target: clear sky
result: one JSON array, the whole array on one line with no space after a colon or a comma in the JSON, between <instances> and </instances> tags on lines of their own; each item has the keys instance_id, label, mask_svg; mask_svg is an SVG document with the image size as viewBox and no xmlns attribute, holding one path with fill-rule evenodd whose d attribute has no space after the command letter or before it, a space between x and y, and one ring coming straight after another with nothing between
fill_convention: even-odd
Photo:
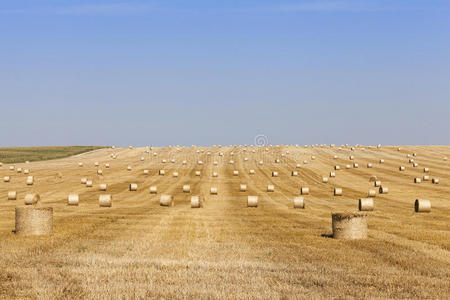
<instances>
[{"instance_id":1,"label":"clear sky","mask_svg":"<svg viewBox=\"0 0 450 300\"><path fill-rule=\"evenodd\" d=\"M0 0L0 87L1 115L0 146L96 144L101 145L252 144L256 135L265 134L271 144L354 143L371 144L450 144L450 1L438 0L319 0L161 1L134 1Z\"/></svg>"}]
</instances>

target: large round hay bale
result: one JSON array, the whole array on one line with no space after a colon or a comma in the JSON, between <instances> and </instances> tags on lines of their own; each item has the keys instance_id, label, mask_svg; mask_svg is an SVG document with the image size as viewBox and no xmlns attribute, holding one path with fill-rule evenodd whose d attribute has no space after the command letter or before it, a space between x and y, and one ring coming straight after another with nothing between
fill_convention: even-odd
<instances>
[{"instance_id":1,"label":"large round hay bale","mask_svg":"<svg viewBox=\"0 0 450 300\"><path fill-rule=\"evenodd\" d=\"M433 178L432 181L433 184L439 184L439 180L440 182L439 178Z\"/></svg>"},{"instance_id":2,"label":"large round hay bale","mask_svg":"<svg viewBox=\"0 0 450 300\"><path fill-rule=\"evenodd\" d=\"M26 194L24 201L25 205L33 205L37 204L40 200L40 195L38 194Z\"/></svg>"},{"instance_id":3,"label":"large round hay bale","mask_svg":"<svg viewBox=\"0 0 450 300\"><path fill-rule=\"evenodd\" d=\"M336 173L334 172L330 172L329 177L336 177Z\"/></svg>"},{"instance_id":4,"label":"large round hay bale","mask_svg":"<svg viewBox=\"0 0 450 300\"><path fill-rule=\"evenodd\" d=\"M92 180L87 180L86 183L86 187L92 187L93 185L93 184Z\"/></svg>"},{"instance_id":5,"label":"large round hay bale","mask_svg":"<svg viewBox=\"0 0 450 300\"><path fill-rule=\"evenodd\" d=\"M352 168L351 167L351 165L350 164L346 164L345 168L348 169Z\"/></svg>"},{"instance_id":6,"label":"large round hay bale","mask_svg":"<svg viewBox=\"0 0 450 300\"><path fill-rule=\"evenodd\" d=\"M30 169L24 169L23 173L25 174L29 174L30 173Z\"/></svg>"},{"instance_id":7,"label":"large round hay bale","mask_svg":"<svg viewBox=\"0 0 450 300\"><path fill-rule=\"evenodd\" d=\"M291 174L291 176L298 176L298 172L296 171L292 171Z\"/></svg>"},{"instance_id":8,"label":"large round hay bale","mask_svg":"<svg viewBox=\"0 0 450 300\"><path fill-rule=\"evenodd\" d=\"M77 194L69 194L68 198L67 205L72 206L78 206L79 204L79 195Z\"/></svg>"},{"instance_id":9,"label":"large round hay bale","mask_svg":"<svg viewBox=\"0 0 450 300\"><path fill-rule=\"evenodd\" d=\"M143 169L143 174L146 175L150 174L149 173L149 170L145 169L144 171Z\"/></svg>"},{"instance_id":10,"label":"large round hay bale","mask_svg":"<svg viewBox=\"0 0 450 300\"><path fill-rule=\"evenodd\" d=\"M255 170L251 169L250 168L249 173L250 175L254 175L255 174Z\"/></svg>"},{"instance_id":11,"label":"large round hay bale","mask_svg":"<svg viewBox=\"0 0 450 300\"><path fill-rule=\"evenodd\" d=\"M97 170L97 175L103 175L103 171L100 169Z\"/></svg>"},{"instance_id":12,"label":"large round hay bale","mask_svg":"<svg viewBox=\"0 0 450 300\"><path fill-rule=\"evenodd\" d=\"M309 187L301 187L300 192L301 195L309 195L310 191Z\"/></svg>"},{"instance_id":13,"label":"large round hay bale","mask_svg":"<svg viewBox=\"0 0 450 300\"><path fill-rule=\"evenodd\" d=\"M175 172L172 173L173 178L174 177L178 177L179 175L179 173L175 171Z\"/></svg>"},{"instance_id":14,"label":"large round hay bale","mask_svg":"<svg viewBox=\"0 0 450 300\"><path fill-rule=\"evenodd\" d=\"M297 163L296 166L296 168L301 168L301 164L299 163Z\"/></svg>"},{"instance_id":15,"label":"large round hay bale","mask_svg":"<svg viewBox=\"0 0 450 300\"><path fill-rule=\"evenodd\" d=\"M385 162L384 159L380 159L379 162L381 164L383 164Z\"/></svg>"},{"instance_id":16,"label":"large round hay bale","mask_svg":"<svg viewBox=\"0 0 450 300\"><path fill-rule=\"evenodd\" d=\"M263 161L261 159L258 163L258 165L263 165Z\"/></svg>"},{"instance_id":17,"label":"large round hay bale","mask_svg":"<svg viewBox=\"0 0 450 300\"><path fill-rule=\"evenodd\" d=\"M17 173L22 173L22 168L18 167L20 168L17 168Z\"/></svg>"},{"instance_id":18,"label":"large round hay bale","mask_svg":"<svg viewBox=\"0 0 450 300\"><path fill-rule=\"evenodd\" d=\"M202 204L201 203L200 197L198 196L191 196L191 208L200 208Z\"/></svg>"},{"instance_id":19,"label":"large round hay bale","mask_svg":"<svg viewBox=\"0 0 450 300\"><path fill-rule=\"evenodd\" d=\"M97 167L99 166L99 162L95 162L94 164L96 168Z\"/></svg>"},{"instance_id":20,"label":"large round hay bale","mask_svg":"<svg viewBox=\"0 0 450 300\"><path fill-rule=\"evenodd\" d=\"M15 191L9 191L8 194L8 200L16 200L17 198L17 192Z\"/></svg>"},{"instance_id":21,"label":"large round hay bale","mask_svg":"<svg viewBox=\"0 0 450 300\"><path fill-rule=\"evenodd\" d=\"M218 193L218 188L216 187L211 187L210 190L210 194L213 195L217 195Z\"/></svg>"},{"instance_id":22,"label":"large round hay bale","mask_svg":"<svg viewBox=\"0 0 450 300\"><path fill-rule=\"evenodd\" d=\"M272 177L278 177L278 172L277 171L273 171L272 173Z\"/></svg>"},{"instance_id":23,"label":"large round hay bale","mask_svg":"<svg viewBox=\"0 0 450 300\"><path fill-rule=\"evenodd\" d=\"M274 185L267 185L267 192L274 192Z\"/></svg>"},{"instance_id":24,"label":"large round hay bale","mask_svg":"<svg viewBox=\"0 0 450 300\"><path fill-rule=\"evenodd\" d=\"M233 172L233 176L238 176L239 175L239 171L238 170L234 170Z\"/></svg>"},{"instance_id":25,"label":"large round hay bale","mask_svg":"<svg viewBox=\"0 0 450 300\"><path fill-rule=\"evenodd\" d=\"M102 191L106 191L107 189L107 184L105 183L103 183L99 185L99 190Z\"/></svg>"},{"instance_id":26,"label":"large round hay bale","mask_svg":"<svg viewBox=\"0 0 450 300\"><path fill-rule=\"evenodd\" d=\"M87 178L81 178L81 184L86 184L87 180Z\"/></svg>"},{"instance_id":27,"label":"large round hay bale","mask_svg":"<svg viewBox=\"0 0 450 300\"><path fill-rule=\"evenodd\" d=\"M328 183L329 180L328 177L322 177L322 183Z\"/></svg>"},{"instance_id":28,"label":"large round hay bale","mask_svg":"<svg viewBox=\"0 0 450 300\"><path fill-rule=\"evenodd\" d=\"M258 205L258 196L248 196L247 201L247 207L257 207Z\"/></svg>"},{"instance_id":29,"label":"large round hay bale","mask_svg":"<svg viewBox=\"0 0 450 300\"><path fill-rule=\"evenodd\" d=\"M415 212L431 212L431 203L429 200L423 199L416 199L415 202L414 206L415 208Z\"/></svg>"},{"instance_id":30,"label":"large round hay bale","mask_svg":"<svg viewBox=\"0 0 450 300\"><path fill-rule=\"evenodd\" d=\"M14 171L15 170L15 166L10 166L9 169L10 171Z\"/></svg>"},{"instance_id":31,"label":"large round hay bale","mask_svg":"<svg viewBox=\"0 0 450 300\"><path fill-rule=\"evenodd\" d=\"M350 160L354 160L354 156L352 155L350 155L349 158Z\"/></svg>"},{"instance_id":32,"label":"large round hay bale","mask_svg":"<svg viewBox=\"0 0 450 300\"><path fill-rule=\"evenodd\" d=\"M334 196L342 196L343 193L342 188L334 188Z\"/></svg>"},{"instance_id":33,"label":"large round hay bale","mask_svg":"<svg viewBox=\"0 0 450 300\"><path fill-rule=\"evenodd\" d=\"M110 164L108 163L106 163L105 166L105 168L110 168Z\"/></svg>"},{"instance_id":34,"label":"large round hay bale","mask_svg":"<svg viewBox=\"0 0 450 300\"><path fill-rule=\"evenodd\" d=\"M162 194L160 198L160 206L173 206L174 202L173 204L173 197L172 195Z\"/></svg>"},{"instance_id":35,"label":"large round hay bale","mask_svg":"<svg viewBox=\"0 0 450 300\"><path fill-rule=\"evenodd\" d=\"M195 176L201 176L201 171L195 171Z\"/></svg>"},{"instance_id":36,"label":"large round hay bale","mask_svg":"<svg viewBox=\"0 0 450 300\"><path fill-rule=\"evenodd\" d=\"M372 168L372 164L371 163L367 163L367 168Z\"/></svg>"},{"instance_id":37,"label":"large round hay bale","mask_svg":"<svg viewBox=\"0 0 450 300\"><path fill-rule=\"evenodd\" d=\"M369 190L368 193L368 197L376 197L376 190Z\"/></svg>"},{"instance_id":38,"label":"large round hay bale","mask_svg":"<svg viewBox=\"0 0 450 300\"><path fill-rule=\"evenodd\" d=\"M240 184L240 191L242 192L246 192L247 188L247 185L245 184Z\"/></svg>"},{"instance_id":39,"label":"large round hay bale","mask_svg":"<svg viewBox=\"0 0 450 300\"><path fill-rule=\"evenodd\" d=\"M360 201L359 202L358 207L359 207L359 211L373 211L374 207L374 202L372 198L362 198L358 200Z\"/></svg>"},{"instance_id":40,"label":"large round hay bale","mask_svg":"<svg viewBox=\"0 0 450 300\"><path fill-rule=\"evenodd\" d=\"M405 167L403 166L399 166L399 171L405 171Z\"/></svg>"},{"instance_id":41,"label":"large round hay bale","mask_svg":"<svg viewBox=\"0 0 450 300\"><path fill-rule=\"evenodd\" d=\"M374 187L380 187L382 185L381 181L376 180L374 183Z\"/></svg>"},{"instance_id":42,"label":"large round hay bale","mask_svg":"<svg viewBox=\"0 0 450 300\"><path fill-rule=\"evenodd\" d=\"M353 166L353 168L359 168L359 164L358 163L354 163Z\"/></svg>"},{"instance_id":43,"label":"large round hay bale","mask_svg":"<svg viewBox=\"0 0 450 300\"><path fill-rule=\"evenodd\" d=\"M33 185L34 183L34 177L32 176L28 176L26 182L27 185Z\"/></svg>"},{"instance_id":44,"label":"large round hay bale","mask_svg":"<svg viewBox=\"0 0 450 300\"><path fill-rule=\"evenodd\" d=\"M190 193L191 192L191 188L190 185L183 185L183 192L186 193Z\"/></svg>"},{"instance_id":45,"label":"large round hay bale","mask_svg":"<svg viewBox=\"0 0 450 300\"><path fill-rule=\"evenodd\" d=\"M421 181L421 178L414 178L414 183L421 183L422 179Z\"/></svg>"},{"instance_id":46,"label":"large round hay bale","mask_svg":"<svg viewBox=\"0 0 450 300\"><path fill-rule=\"evenodd\" d=\"M159 170L158 174L161 176L164 176L165 174L165 170Z\"/></svg>"},{"instance_id":47,"label":"large round hay bale","mask_svg":"<svg viewBox=\"0 0 450 300\"><path fill-rule=\"evenodd\" d=\"M303 209L305 208L305 204L304 199L303 197L294 197L293 202L294 208L299 209Z\"/></svg>"},{"instance_id":48,"label":"large round hay bale","mask_svg":"<svg viewBox=\"0 0 450 300\"><path fill-rule=\"evenodd\" d=\"M99 206L102 207L111 207L112 205L112 195L108 194L101 194L99 197Z\"/></svg>"},{"instance_id":49,"label":"large round hay bale","mask_svg":"<svg viewBox=\"0 0 450 300\"><path fill-rule=\"evenodd\" d=\"M430 180L430 176L428 175L424 175L423 177L423 181L429 181Z\"/></svg>"},{"instance_id":50,"label":"large round hay bale","mask_svg":"<svg viewBox=\"0 0 450 300\"><path fill-rule=\"evenodd\" d=\"M150 186L149 190L150 194L157 194L157 186Z\"/></svg>"},{"instance_id":51,"label":"large round hay bale","mask_svg":"<svg viewBox=\"0 0 450 300\"><path fill-rule=\"evenodd\" d=\"M335 165L334 168L336 170L340 170L340 166L339 165Z\"/></svg>"},{"instance_id":52,"label":"large round hay bale","mask_svg":"<svg viewBox=\"0 0 450 300\"><path fill-rule=\"evenodd\" d=\"M429 173L429 168L425 167L423 170L424 173Z\"/></svg>"},{"instance_id":53,"label":"large round hay bale","mask_svg":"<svg viewBox=\"0 0 450 300\"><path fill-rule=\"evenodd\" d=\"M333 238L338 239L363 239L367 238L368 234L367 225L367 214L363 213L332 213L332 222Z\"/></svg>"},{"instance_id":54,"label":"large round hay bale","mask_svg":"<svg viewBox=\"0 0 450 300\"><path fill-rule=\"evenodd\" d=\"M218 177L218 173L217 172L213 172L212 175L212 177Z\"/></svg>"},{"instance_id":55,"label":"large round hay bale","mask_svg":"<svg viewBox=\"0 0 450 300\"><path fill-rule=\"evenodd\" d=\"M4 176L3 181L7 183L8 182L10 182L10 176Z\"/></svg>"},{"instance_id":56,"label":"large round hay bale","mask_svg":"<svg viewBox=\"0 0 450 300\"><path fill-rule=\"evenodd\" d=\"M382 186L380 186L379 190L379 194L388 194L389 190L388 187Z\"/></svg>"},{"instance_id":57,"label":"large round hay bale","mask_svg":"<svg viewBox=\"0 0 450 300\"><path fill-rule=\"evenodd\" d=\"M53 208L49 207L15 207L15 234L22 235L51 235L53 232Z\"/></svg>"},{"instance_id":58,"label":"large round hay bale","mask_svg":"<svg viewBox=\"0 0 450 300\"><path fill-rule=\"evenodd\" d=\"M129 191L137 191L138 187L139 186L135 183L131 183L129 186Z\"/></svg>"},{"instance_id":59,"label":"large round hay bale","mask_svg":"<svg viewBox=\"0 0 450 300\"><path fill-rule=\"evenodd\" d=\"M415 167L415 168L419 166L419 164L417 163L413 163L413 167Z\"/></svg>"},{"instance_id":60,"label":"large round hay bale","mask_svg":"<svg viewBox=\"0 0 450 300\"><path fill-rule=\"evenodd\" d=\"M127 166L127 171L131 171L132 169L132 167L131 166Z\"/></svg>"}]
</instances>

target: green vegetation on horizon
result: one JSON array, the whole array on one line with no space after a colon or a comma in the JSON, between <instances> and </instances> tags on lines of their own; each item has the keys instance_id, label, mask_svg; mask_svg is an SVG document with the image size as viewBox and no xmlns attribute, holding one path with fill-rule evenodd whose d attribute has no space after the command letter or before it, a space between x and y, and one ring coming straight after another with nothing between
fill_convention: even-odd
<instances>
[{"instance_id":1,"label":"green vegetation on horizon","mask_svg":"<svg viewBox=\"0 0 450 300\"><path fill-rule=\"evenodd\" d=\"M103 148L106 148L103 146L46 146L42 147L10 147L0 148L0 162L5 163L19 163L27 161L39 161L63 158Z\"/></svg>"}]
</instances>

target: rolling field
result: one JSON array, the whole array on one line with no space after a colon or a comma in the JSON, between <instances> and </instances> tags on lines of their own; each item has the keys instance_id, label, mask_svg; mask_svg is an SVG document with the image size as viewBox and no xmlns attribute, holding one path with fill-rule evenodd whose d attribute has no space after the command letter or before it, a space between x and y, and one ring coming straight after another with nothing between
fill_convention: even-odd
<instances>
[{"instance_id":1,"label":"rolling field","mask_svg":"<svg viewBox=\"0 0 450 300\"><path fill-rule=\"evenodd\" d=\"M395 147L358 147L353 151L348 147L281 147L240 147L154 148L147 154L144 148L109 148L56 160L14 164L15 168L29 169L35 180L34 186L26 186L27 175L8 169L13 165L4 163L0 170L0 178L11 176L10 182L0 181L0 299L25 298L48 299L52 298L97 299L113 298L128 299L163 298L275 298L433 298L448 299L450 294L450 161L443 160L450 155L449 146L402 146L400 151ZM369 189L377 189L369 179L374 174L389 190L389 194L376 194L374 211L368 213L369 238L362 240L338 240L331 238L331 212L358 211L358 199L366 197ZM25 193L40 193L42 206L54 208L53 235L31 237L14 235L14 207L23 205ZM302 187L310 187L310 194L305 196L306 209L294 209L292 201ZM414 200L418 198L431 200L431 213L414 213ZM107 193L114 197L111 209L98 206L98 195ZM174 207L164 207L159 205L160 194L174 195ZM201 195L204 199L203 208L191 209L190 195ZM80 206L67 206L67 195L77 193L80 198ZM259 195L258 208L247 208L247 195ZM322 177L330 174L336 164L342 167L328 183L322 183ZM90 189L79 182L83 176L94 181ZM431 180L416 184L414 178L429 175ZM7 200L7 193L13 190L17 191L17 200ZM343 188L343 196L333 196L334 187ZM108 183L108 192L99 191L99 183ZM138 191L129 191L129 183L138 183ZM149 194L149 186L158 186L158 194ZM191 185L191 193L183 193L182 189L185 184ZM275 192L265 192L268 184L275 185ZM247 184L247 192L239 192L240 183ZM210 187L218 187L218 195L210 195ZM358 163L359 167L346 169L346 164ZM440 184L432 184L431 178L440 178ZM419 166L414 168L408 159L413 159ZM158 176L159 169L165 169L165 176ZM278 177L271 177L272 171L278 171ZM399 172L400 165L407 167L405 171ZM97 175L97 169L102 169L103 176ZM291 171L298 171L298 176L291 176ZM174 171L179 173L178 177L171 176ZM195 171L201 171L201 176L195 176ZM254 175L249 174L250 169L256 170ZM217 171L218 177L210 176Z\"/></svg>"}]
</instances>

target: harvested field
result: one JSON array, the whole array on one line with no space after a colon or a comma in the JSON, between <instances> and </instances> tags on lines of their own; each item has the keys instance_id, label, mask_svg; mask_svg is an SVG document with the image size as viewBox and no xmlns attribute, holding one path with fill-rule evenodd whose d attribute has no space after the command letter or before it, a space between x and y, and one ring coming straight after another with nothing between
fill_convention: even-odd
<instances>
[{"instance_id":1,"label":"harvested field","mask_svg":"<svg viewBox=\"0 0 450 300\"><path fill-rule=\"evenodd\" d=\"M235 147L199 147L133 148L106 148L78 156L42 162L15 163L15 167L30 168L30 175L9 170L8 160L1 158L0 177L10 176L10 182L0 182L0 298L59 298L95 299L112 298L338 298L448 298L450 294L450 163L443 158L450 156L450 146L404 146L364 147L309 147L281 146L277 147ZM358 212L358 199L365 198L374 184L369 179L375 175L390 192L374 197L374 210L367 212L368 238L359 240L338 240L332 238L331 212ZM14 234L14 208L23 205L25 194L39 193L41 207L53 207L53 235L34 237ZM99 207L100 183L107 183L107 193L113 196L112 207ZM417 198L431 201L432 209L429 213L414 213L414 203ZM294 209L293 198L300 196L300 187L309 187L309 193L304 195L305 209ZM422 177L424 167L429 168L429 176L441 179L437 185L428 180L416 185L412 178ZM160 206L161 195L173 195L174 206ZM203 201L201 208L191 209L191 195L199 195ZM79 206L67 206L68 194L79 194ZM258 207L247 208L248 195L258 196ZM406 155L414 153L420 168L413 168ZM93 181L93 189L80 184L81 177ZM354 163L373 166L345 169L345 165ZM157 175L163 168L168 175L178 171L179 177ZM110 165L98 176L95 161L101 166ZM17 191L17 200L8 200L8 191ZM26 176L34 176L34 186L26 185ZM334 197L334 188L343 188L342 196ZM149 192L150 186L158 186L156 195ZM138 185L137 191L128 191L131 183ZM211 195L210 187L217 187L218 195ZM190 185L190 193L183 192L183 185ZM267 193L267 185L274 185L274 192ZM337 175L322 182L331 172ZM406 166L405 171L399 171L400 164ZM246 184L246 191L241 191L241 184ZM290 176L295 169L299 176ZM272 172L278 172L278 177L272 177ZM336 165L344 166L335 172Z\"/></svg>"}]
</instances>

